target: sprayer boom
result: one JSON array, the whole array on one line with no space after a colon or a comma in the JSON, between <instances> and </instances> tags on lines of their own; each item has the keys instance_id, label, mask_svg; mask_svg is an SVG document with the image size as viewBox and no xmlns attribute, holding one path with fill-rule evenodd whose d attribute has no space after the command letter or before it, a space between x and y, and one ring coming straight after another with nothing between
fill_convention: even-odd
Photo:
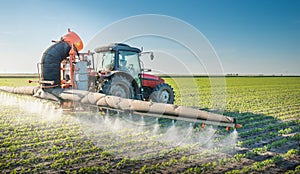
<instances>
[{"instance_id":1,"label":"sprayer boom","mask_svg":"<svg viewBox=\"0 0 300 174\"><path fill-rule=\"evenodd\" d=\"M179 120L198 123L202 123L202 126L209 125L225 126L227 129L234 128L241 128L241 125L236 123L236 120L233 118L210 112L196 109L188 107L172 105L173 104L156 103L144 101L129 99L92 92L85 91L81 90L63 89L59 88L52 88L44 89L37 87L0 87L0 90L17 94L23 94L32 95L44 99L53 100L62 103L67 102L71 102L80 103L86 105L95 106L109 110L114 111L121 112L125 112L131 114L136 114L142 116L147 116L159 118L167 118L173 120Z\"/></svg>"}]
</instances>

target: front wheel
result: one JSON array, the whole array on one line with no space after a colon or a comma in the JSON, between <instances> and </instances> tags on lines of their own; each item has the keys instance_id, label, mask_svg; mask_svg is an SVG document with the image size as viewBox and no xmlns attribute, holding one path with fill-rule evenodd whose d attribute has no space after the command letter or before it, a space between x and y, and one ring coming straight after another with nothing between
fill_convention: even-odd
<instances>
[{"instance_id":1,"label":"front wheel","mask_svg":"<svg viewBox=\"0 0 300 174\"><path fill-rule=\"evenodd\" d=\"M134 98L134 91L130 81L126 78L122 76L114 76L103 85L102 90L104 94L116 96L123 98L130 98L130 99Z\"/></svg>"},{"instance_id":2,"label":"front wheel","mask_svg":"<svg viewBox=\"0 0 300 174\"><path fill-rule=\"evenodd\" d=\"M174 93L173 88L169 85L164 83L156 86L153 91L150 95L149 99L154 102L163 103L173 104L174 102Z\"/></svg>"}]
</instances>

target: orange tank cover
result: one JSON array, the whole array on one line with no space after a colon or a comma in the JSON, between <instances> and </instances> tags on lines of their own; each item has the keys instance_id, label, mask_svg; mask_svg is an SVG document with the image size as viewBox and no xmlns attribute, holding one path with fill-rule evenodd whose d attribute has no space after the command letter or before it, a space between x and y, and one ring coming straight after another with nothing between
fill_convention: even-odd
<instances>
[{"instance_id":1,"label":"orange tank cover","mask_svg":"<svg viewBox=\"0 0 300 174\"><path fill-rule=\"evenodd\" d=\"M69 44L71 47L74 43L74 45L77 49L79 51L83 49L83 43L79 36L74 32L70 31L67 34L62 37L62 38L65 42L69 43Z\"/></svg>"}]
</instances>

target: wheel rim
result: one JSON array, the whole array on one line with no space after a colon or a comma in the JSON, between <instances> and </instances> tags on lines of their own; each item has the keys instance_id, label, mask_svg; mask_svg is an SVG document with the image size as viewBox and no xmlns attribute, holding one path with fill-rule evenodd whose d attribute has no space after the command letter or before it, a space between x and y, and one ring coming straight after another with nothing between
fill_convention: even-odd
<instances>
[{"instance_id":1,"label":"wheel rim","mask_svg":"<svg viewBox=\"0 0 300 174\"><path fill-rule=\"evenodd\" d=\"M115 85L111 87L110 92L111 95L116 96L123 98L129 98L130 94L129 93L128 87L127 89L124 85L118 84L120 85Z\"/></svg>"},{"instance_id":2,"label":"wheel rim","mask_svg":"<svg viewBox=\"0 0 300 174\"><path fill-rule=\"evenodd\" d=\"M169 92L167 90L163 90L160 95L159 98L159 100L163 103L168 103L170 96Z\"/></svg>"}]
</instances>

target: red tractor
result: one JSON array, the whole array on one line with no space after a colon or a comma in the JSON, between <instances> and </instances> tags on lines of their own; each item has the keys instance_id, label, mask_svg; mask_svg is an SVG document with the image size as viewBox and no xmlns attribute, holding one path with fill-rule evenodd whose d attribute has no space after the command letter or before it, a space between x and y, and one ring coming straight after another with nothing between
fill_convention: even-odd
<instances>
[{"instance_id":1,"label":"red tractor","mask_svg":"<svg viewBox=\"0 0 300 174\"><path fill-rule=\"evenodd\" d=\"M107 46L101 47L95 49L96 55L94 62L94 67L96 70L98 75L96 77L96 90L99 92L124 98L127 98L150 101L162 103L167 103L174 104L174 92L170 85L166 84L164 80L160 77L144 73L144 71L152 71L150 70L146 70L141 66L140 59L142 52L140 49L132 47L128 45L120 43L115 43ZM153 53L149 53L152 60L153 58Z\"/></svg>"},{"instance_id":2,"label":"red tractor","mask_svg":"<svg viewBox=\"0 0 300 174\"><path fill-rule=\"evenodd\" d=\"M60 41L54 41L55 43L44 52L40 66L40 82L43 88L55 88L55 87L94 91L103 93L109 95L120 96L118 97L172 104L174 103L174 92L170 85L166 84L164 80L160 77L144 73L144 68L142 68L140 62L141 50L121 43L111 44L107 46L100 47L95 49L95 53L78 53L83 47L82 41L76 33L69 30L67 34L62 37ZM151 52L151 59L153 59L153 55Z\"/></svg>"}]
</instances>

